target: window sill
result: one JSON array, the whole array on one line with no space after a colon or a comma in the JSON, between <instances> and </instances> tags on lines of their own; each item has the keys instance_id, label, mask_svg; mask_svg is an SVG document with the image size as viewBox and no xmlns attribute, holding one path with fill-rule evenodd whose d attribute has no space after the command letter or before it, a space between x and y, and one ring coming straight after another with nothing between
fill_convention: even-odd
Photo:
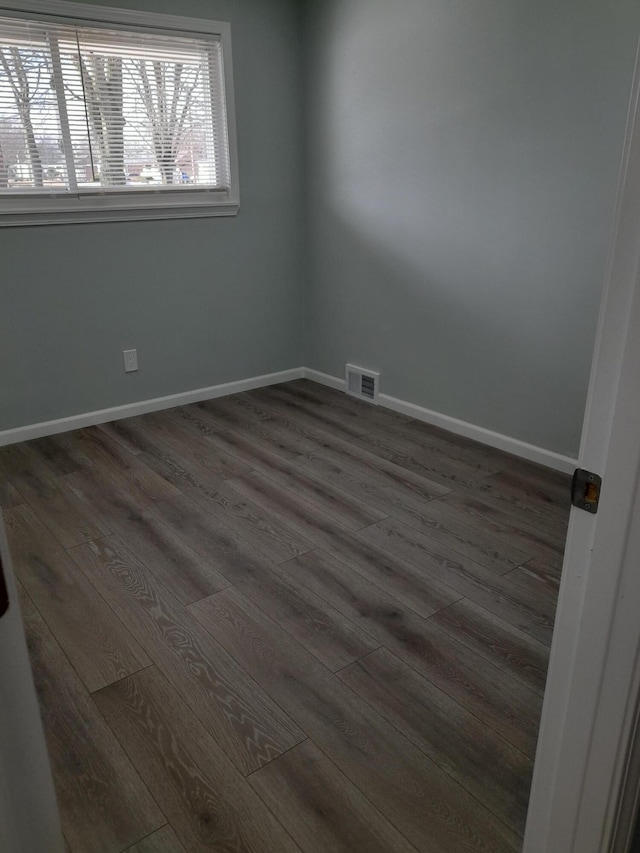
<instances>
[{"instance_id":1,"label":"window sill","mask_svg":"<svg viewBox=\"0 0 640 853\"><path fill-rule=\"evenodd\" d=\"M0 200L0 228L5 227L91 223L98 223L231 216L236 216L239 210L239 203L230 201L218 202L189 201L185 199L176 205L174 199L158 200L151 204L132 199L120 204L114 199L109 199L107 204L96 203L95 198L89 203L83 203L74 198L75 204L42 204L37 207L19 209L3 210Z\"/></svg>"}]
</instances>

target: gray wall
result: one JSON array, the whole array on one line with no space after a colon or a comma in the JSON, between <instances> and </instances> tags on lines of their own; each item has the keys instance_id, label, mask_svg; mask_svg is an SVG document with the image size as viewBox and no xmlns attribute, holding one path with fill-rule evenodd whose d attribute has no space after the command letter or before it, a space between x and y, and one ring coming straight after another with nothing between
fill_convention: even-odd
<instances>
[{"instance_id":1,"label":"gray wall","mask_svg":"<svg viewBox=\"0 0 640 853\"><path fill-rule=\"evenodd\" d=\"M0 430L207 386L302 365L301 214L301 155L298 11L290 0L149 0L119 0L111 5L230 21L232 25L240 165L241 211L238 218L0 229ZM123 374L121 350L138 347L141 368L138 374Z\"/></svg>"},{"instance_id":2,"label":"gray wall","mask_svg":"<svg viewBox=\"0 0 640 853\"><path fill-rule=\"evenodd\" d=\"M561 453L577 453L612 216L634 56L640 25L640 5L630 0L403 0L309 0L307 38L310 294L308 302L309 366L340 376L347 361L382 371L382 392Z\"/></svg>"}]
</instances>

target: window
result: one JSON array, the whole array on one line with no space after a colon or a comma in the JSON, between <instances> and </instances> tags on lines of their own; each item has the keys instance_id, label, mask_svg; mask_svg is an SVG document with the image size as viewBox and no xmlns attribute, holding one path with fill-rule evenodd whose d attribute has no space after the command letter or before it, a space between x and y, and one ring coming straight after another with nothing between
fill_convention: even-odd
<instances>
[{"instance_id":1,"label":"window","mask_svg":"<svg viewBox=\"0 0 640 853\"><path fill-rule=\"evenodd\" d=\"M103 8L50 0L12 0L5 9L0 1L0 225L236 214L238 207L237 171L234 138L229 25L205 21Z\"/></svg>"}]
</instances>

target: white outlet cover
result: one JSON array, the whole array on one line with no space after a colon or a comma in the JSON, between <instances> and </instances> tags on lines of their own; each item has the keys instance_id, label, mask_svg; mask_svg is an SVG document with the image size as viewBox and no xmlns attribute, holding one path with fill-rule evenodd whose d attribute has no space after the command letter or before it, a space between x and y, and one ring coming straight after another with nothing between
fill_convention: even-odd
<instances>
[{"instance_id":1,"label":"white outlet cover","mask_svg":"<svg viewBox=\"0 0 640 853\"><path fill-rule=\"evenodd\" d=\"M132 349L123 351L123 355L124 367L125 372L133 372L138 370L138 366L137 349Z\"/></svg>"}]
</instances>

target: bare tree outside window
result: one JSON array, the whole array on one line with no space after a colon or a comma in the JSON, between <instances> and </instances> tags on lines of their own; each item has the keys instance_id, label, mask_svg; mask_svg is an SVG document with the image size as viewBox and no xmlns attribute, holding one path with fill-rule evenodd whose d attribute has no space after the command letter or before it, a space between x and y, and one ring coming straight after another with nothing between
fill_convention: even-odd
<instances>
[{"instance_id":1,"label":"bare tree outside window","mask_svg":"<svg viewBox=\"0 0 640 853\"><path fill-rule=\"evenodd\" d=\"M30 168L31 180L34 187L43 187L43 168L35 133L32 111L42 98L44 86L49 87L49 79L50 73L45 52L14 47L0 47L0 64L13 95L24 134L27 155Z\"/></svg>"},{"instance_id":2,"label":"bare tree outside window","mask_svg":"<svg viewBox=\"0 0 640 853\"><path fill-rule=\"evenodd\" d=\"M131 79L140 99L148 125L154 156L164 184L173 184L179 165L178 160L185 134L190 122L194 97L200 82L200 68L179 62L136 60L128 64Z\"/></svg>"},{"instance_id":3,"label":"bare tree outside window","mask_svg":"<svg viewBox=\"0 0 640 853\"><path fill-rule=\"evenodd\" d=\"M0 142L0 189L4 189L8 188L8 167L4 153L1 141Z\"/></svg>"},{"instance_id":4,"label":"bare tree outside window","mask_svg":"<svg viewBox=\"0 0 640 853\"><path fill-rule=\"evenodd\" d=\"M124 148L123 81L123 60L119 57L101 55L97 53L87 53L76 58L78 69L81 75L85 104L92 140L97 147L100 167L100 182L103 187L126 185L126 176Z\"/></svg>"}]
</instances>

